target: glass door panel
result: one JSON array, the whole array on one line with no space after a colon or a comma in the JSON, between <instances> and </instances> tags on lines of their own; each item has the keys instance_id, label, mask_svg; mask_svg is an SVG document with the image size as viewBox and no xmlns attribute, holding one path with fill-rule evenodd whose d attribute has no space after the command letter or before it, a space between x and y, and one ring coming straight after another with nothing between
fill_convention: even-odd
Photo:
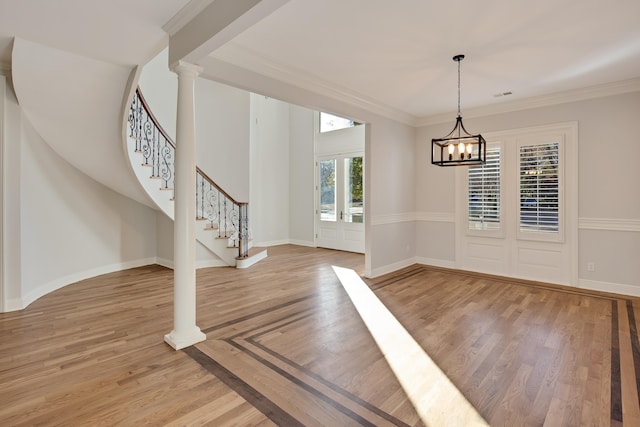
<instances>
[{"instance_id":1,"label":"glass door panel","mask_svg":"<svg viewBox=\"0 0 640 427\"><path fill-rule=\"evenodd\" d=\"M320 186L319 196L320 218L321 221L331 221L335 222L337 220L336 185L336 162L335 158L330 160L323 160L319 162L319 170L320 174L319 178Z\"/></svg>"},{"instance_id":2,"label":"glass door panel","mask_svg":"<svg viewBox=\"0 0 640 427\"><path fill-rule=\"evenodd\" d=\"M317 187L316 244L320 247L364 253L364 219L363 156L359 154L353 156L337 155L318 159L317 170L318 183Z\"/></svg>"},{"instance_id":3,"label":"glass door panel","mask_svg":"<svg viewBox=\"0 0 640 427\"><path fill-rule=\"evenodd\" d=\"M345 212L344 221L350 223L363 223L364 218L363 203L363 168L362 157L350 157L344 159L345 175Z\"/></svg>"}]
</instances>

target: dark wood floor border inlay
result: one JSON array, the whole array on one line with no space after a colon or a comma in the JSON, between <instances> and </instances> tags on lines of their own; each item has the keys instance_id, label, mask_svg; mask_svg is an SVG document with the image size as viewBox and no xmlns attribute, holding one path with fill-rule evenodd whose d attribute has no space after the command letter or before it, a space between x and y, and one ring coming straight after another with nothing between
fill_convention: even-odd
<instances>
[{"instance_id":1,"label":"dark wood floor border inlay","mask_svg":"<svg viewBox=\"0 0 640 427\"><path fill-rule=\"evenodd\" d=\"M310 387L309 391L318 397L319 391L310 386L287 373L234 341L236 339L244 336L246 341L288 365L299 370L332 390L371 412L397 426L409 427L406 423L347 391L276 352L255 341L255 338L304 319L314 314L316 310L312 309L305 309L298 312L286 315L256 327L242 330L223 340L249 355L262 364L284 376L302 387ZM262 310L261 316L309 298L307 297ZM225 322L224 326L230 326L248 320L249 316L238 318L236 323ZM331 400L330 404L340 410L336 405L341 405L327 396L322 395ZM209 331L222 328L223 326L217 325L213 327L204 330ZM310 312L306 314L302 314L306 311ZM287 319L291 319L282 324ZM253 334L256 330L261 330Z\"/></svg>"},{"instance_id":2,"label":"dark wood floor border inlay","mask_svg":"<svg viewBox=\"0 0 640 427\"><path fill-rule=\"evenodd\" d=\"M246 341L288 365L299 370L339 394L345 397L397 426L408 427L408 425L397 418L364 400L342 388L300 365L254 340L254 337L249 337Z\"/></svg>"},{"instance_id":3,"label":"dark wood floor border inlay","mask_svg":"<svg viewBox=\"0 0 640 427\"><path fill-rule=\"evenodd\" d=\"M616 422L623 422L622 411L622 396L620 364L620 351L618 325L618 305L617 301L612 301L612 309L611 322L612 326L611 339L611 419Z\"/></svg>"},{"instance_id":4,"label":"dark wood floor border inlay","mask_svg":"<svg viewBox=\"0 0 640 427\"><path fill-rule=\"evenodd\" d=\"M349 409L325 394L321 392L305 382L299 379L242 345L232 340L224 340L224 341L250 356L263 365L305 390L333 407L340 412L362 425L370 427L375 427L375 425L363 417ZM403 422L402 426L407 426Z\"/></svg>"},{"instance_id":5,"label":"dark wood floor border inlay","mask_svg":"<svg viewBox=\"0 0 640 427\"><path fill-rule=\"evenodd\" d=\"M230 326L254 318L258 317L276 310L313 298L313 296L306 296L283 303L277 305L273 307L269 307L251 314L227 321L210 327L202 330L204 334Z\"/></svg>"},{"instance_id":6,"label":"dark wood floor border inlay","mask_svg":"<svg viewBox=\"0 0 640 427\"><path fill-rule=\"evenodd\" d=\"M633 302L627 298L553 285L497 276L489 276L470 272L421 266L408 267L395 276L366 280L370 288L376 291L422 273L437 272L475 278L483 278L496 282L583 297L611 301L611 391L610 408L612 425L619 425L623 421L622 398L621 364L618 303L625 302L629 320L630 336L635 372L636 386L640 397L640 340L633 310ZM304 389L362 425L372 425L369 421L315 388L236 341L242 340L283 363L303 373L329 389L339 394L372 413L398 426L408 426L404 422L352 394L284 356L261 344L257 340L260 336L313 315L313 309L306 308L297 312L288 314L258 326L252 326L227 337L223 340L298 386ZM206 333L218 330L269 314L281 309L316 298L314 294L275 305L247 315L212 326L203 330ZM236 377L237 381L247 387L242 381ZM239 393L235 386L230 386ZM213 363L225 369L214 361ZM247 400L253 404L253 400Z\"/></svg>"},{"instance_id":7,"label":"dark wood floor border inlay","mask_svg":"<svg viewBox=\"0 0 640 427\"><path fill-rule=\"evenodd\" d=\"M296 426L304 427L304 425L252 387L243 381L214 360L204 353L195 347L191 346L183 349L186 354L242 397L276 424L282 426Z\"/></svg>"},{"instance_id":8,"label":"dark wood floor border inlay","mask_svg":"<svg viewBox=\"0 0 640 427\"><path fill-rule=\"evenodd\" d=\"M399 427L410 427L406 423L369 403L285 357L255 341L254 338L258 337L293 323L297 322L314 314L316 310L312 309L304 309L295 313L289 314L258 326L239 331L223 340L253 358L260 363L326 402L341 412L363 425L374 425L370 422L309 385L288 373L235 341L239 338L245 337L244 340L286 364L304 373L335 392L347 398L358 405ZM251 315L245 316L204 329L206 333L229 326L236 325L253 318L264 315L306 300L314 298L316 296L309 296L264 309ZM260 331L247 337L247 335L260 329ZM204 358L210 358L205 354L200 352ZM227 384L233 389L236 389L231 385ZM306 311L310 312L306 314L302 314ZM287 319L291 319L282 324ZM270 325L275 325L266 329Z\"/></svg>"},{"instance_id":9,"label":"dark wood floor border inlay","mask_svg":"<svg viewBox=\"0 0 640 427\"><path fill-rule=\"evenodd\" d=\"M395 276L384 278L378 283L375 279L367 281L372 290L377 290L422 272L442 272L467 277L478 277L512 285L524 286L544 290L610 301L612 305L611 326L611 397L610 401L611 413L611 419L614 424L622 423L623 418L622 405L622 391L620 357L620 346L618 310L618 302L625 302L630 328L630 338L634 364L636 385L640 402L640 340L634 314L632 301L623 297L618 298L600 293L569 289L551 284L547 285L517 279L472 272L422 265L417 269L413 266L408 267Z\"/></svg>"},{"instance_id":10,"label":"dark wood floor border inlay","mask_svg":"<svg viewBox=\"0 0 640 427\"><path fill-rule=\"evenodd\" d=\"M422 267L418 267L411 269L409 268L396 276L381 280L380 281L370 280L371 284L371 288L374 290L378 290L402 280L412 277L421 273L426 270Z\"/></svg>"},{"instance_id":11,"label":"dark wood floor border inlay","mask_svg":"<svg viewBox=\"0 0 640 427\"><path fill-rule=\"evenodd\" d=\"M630 331L631 346L632 350L637 392L638 390L639 401L640 403L640 344L634 311L633 310L633 302L630 300L626 300L626 306L628 315Z\"/></svg>"},{"instance_id":12,"label":"dark wood floor border inlay","mask_svg":"<svg viewBox=\"0 0 640 427\"><path fill-rule=\"evenodd\" d=\"M298 316L303 312L296 313L286 317L278 319L278 321L271 322L261 326L263 327L258 327L244 331L233 336L229 337L229 339L234 339L239 337L244 336L261 328L260 332L259 332L244 338L246 339L250 339L254 337L260 336L277 330L281 328L295 323L310 317L315 314L316 314L316 310L311 310L309 313L301 316ZM283 323L279 323L288 318L292 319ZM275 325L267 329L262 328L266 326Z\"/></svg>"}]
</instances>

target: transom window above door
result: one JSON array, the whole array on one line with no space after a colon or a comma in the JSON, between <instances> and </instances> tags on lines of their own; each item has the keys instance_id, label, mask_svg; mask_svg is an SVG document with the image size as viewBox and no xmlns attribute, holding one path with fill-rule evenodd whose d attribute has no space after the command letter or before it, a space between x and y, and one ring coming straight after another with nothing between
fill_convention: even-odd
<instances>
[{"instance_id":1,"label":"transom window above door","mask_svg":"<svg viewBox=\"0 0 640 427\"><path fill-rule=\"evenodd\" d=\"M352 120L327 113L323 112L320 112L320 128L319 126L320 133L323 133L343 129L352 127L356 126L360 124Z\"/></svg>"}]
</instances>

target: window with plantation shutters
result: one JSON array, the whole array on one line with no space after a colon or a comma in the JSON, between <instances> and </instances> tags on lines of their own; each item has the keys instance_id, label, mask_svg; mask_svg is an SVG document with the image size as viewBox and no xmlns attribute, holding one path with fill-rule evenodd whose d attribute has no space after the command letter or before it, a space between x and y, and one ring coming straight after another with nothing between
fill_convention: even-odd
<instances>
[{"instance_id":1,"label":"window with plantation shutters","mask_svg":"<svg viewBox=\"0 0 640 427\"><path fill-rule=\"evenodd\" d=\"M482 165L469 166L468 171L468 226L470 231L474 230L481 231L496 231L501 229L501 147L492 147L487 149L486 163Z\"/></svg>"},{"instance_id":2,"label":"window with plantation shutters","mask_svg":"<svg viewBox=\"0 0 640 427\"><path fill-rule=\"evenodd\" d=\"M519 149L519 228L520 232L532 233L555 234L559 233L560 191L559 142L551 142L546 144L522 145Z\"/></svg>"},{"instance_id":3,"label":"window with plantation shutters","mask_svg":"<svg viewBox=\"0 0 640 427\"><path fill-rule=\"evenodd\" d=\"M456 168L455 267L461 269L560 284L572 284L578 281L578 206L577 201L578 185L577 121L484 133L487 143L487 161L485 165Z\"/></svg>"}]
</instances>

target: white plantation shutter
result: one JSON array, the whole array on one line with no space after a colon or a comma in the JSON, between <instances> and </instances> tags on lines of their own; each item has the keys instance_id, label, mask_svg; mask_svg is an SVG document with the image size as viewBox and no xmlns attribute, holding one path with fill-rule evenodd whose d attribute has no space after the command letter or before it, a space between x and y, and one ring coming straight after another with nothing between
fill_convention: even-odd
<instances>
[{"instance_id":1,"label":"white plantation shutter","mask_svg":"<svg viewBox=\"0 0 640 427\"><path fill-rule=\"evenodd\" d=\"M556 141L551 143L521 146L519 152L519 180L520 204L519 227L521 232L558 233L559 229L560 198L559 189L560 182L559 157L559 145Z\"/></svg>"},{"instance_id":2,"label":"white plantation shutter","mask_svg":"<svg viewBox=\"0 0 640 427\"><path fill-rule=\"evenodd\" d=\"M483 165L470 166L468 170L468 224L469 230L499 230L501 225L501 152L500 147L487 148L486 163Z\"/></svg>"}]
</instances>

